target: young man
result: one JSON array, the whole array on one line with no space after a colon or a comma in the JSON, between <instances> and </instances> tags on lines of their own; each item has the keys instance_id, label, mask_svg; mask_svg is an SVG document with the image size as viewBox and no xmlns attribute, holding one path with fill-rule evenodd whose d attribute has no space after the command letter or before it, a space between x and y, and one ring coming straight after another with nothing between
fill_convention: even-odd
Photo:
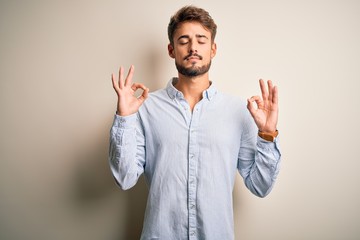
<instances>
[{"instance_id":1,"label":"young man","mask_svg":"<svg viewBox=\"0 0 360 240\"><path fill-rule=\"evenodd\" d=\"M113 86L118 96L117 113L111 130L109 162L113 176L122 189L128 189L135 185L140 175L144 173L149 187L149 191L142 235L141 239L234 239L232 194L236 172L239 171L248 189L257 196L264 197L270 192L279 170L280 154L277 138L278 100L278 89L268 80L267 85L260 79L262 98L258 96L251 97L247 104L236 98L231 97L218 92L210 80L208 71L217 49L214 41L216 33L216 25L206 10L190 6L181 9L171 18L168 28L169 41L168 50L169 56L174 59L178 72L178 77L170 80L166 88L149 94L147 87L139 83L131 83L135 67L131 67L125 80L121 66L118 81L112 76ZM142 95L137 98L133 92L142 88Z\"/></svg>"}]
</instances>

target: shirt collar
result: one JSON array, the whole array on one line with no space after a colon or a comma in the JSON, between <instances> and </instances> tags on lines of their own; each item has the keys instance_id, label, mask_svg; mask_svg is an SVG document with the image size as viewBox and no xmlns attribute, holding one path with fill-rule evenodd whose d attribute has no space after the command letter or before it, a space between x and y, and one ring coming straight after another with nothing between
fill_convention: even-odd
<instances>
[{"instance_id":1,"label":"shirt collar","mask_svg":"<svg viewBox=\"0 0 360 240\"><path fill-rule=\"evenodd\" d=\"M167 85L166 90L168 94L171 99L182 97L184 97L183 96L182 92L181 92L174 87L174 85L178 80L179 79L175 77L171 79L170 80ZM216 95L217 91L216 87L215 87L213 82L212 81L209 87L209 88L204 91L203 92L203 98L207 98L209 101Z\"/></svg>"}]
</instances>

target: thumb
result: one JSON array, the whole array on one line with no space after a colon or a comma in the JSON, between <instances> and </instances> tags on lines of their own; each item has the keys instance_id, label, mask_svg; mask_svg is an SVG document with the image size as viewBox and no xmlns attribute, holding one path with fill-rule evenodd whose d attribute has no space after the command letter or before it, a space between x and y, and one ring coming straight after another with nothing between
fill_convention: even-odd
<instances>
[{"instance_id":1,"label":"thumb","mask_svg":"<svg viewBox=\"0 0 360 240\"><path fill-rule=\"evenodd\" d=\"M254 97L249 98L251 99L247 99L247 107L252 116L254 116L256 109L253 104L254 100L255 101Z\"/></svg>"},{"instance_id":2,"label":"thumb","mask_svg":"<svg viewBox=\"0 0 360 240\"><path fill-rule=\"evenodd\" d=\"M143 88L144 90L141 96L140 95L138 99L141 101L139 102L143 103L145 101L148 96L149 90L149 88Z\"/></svg>"}]
</instances>

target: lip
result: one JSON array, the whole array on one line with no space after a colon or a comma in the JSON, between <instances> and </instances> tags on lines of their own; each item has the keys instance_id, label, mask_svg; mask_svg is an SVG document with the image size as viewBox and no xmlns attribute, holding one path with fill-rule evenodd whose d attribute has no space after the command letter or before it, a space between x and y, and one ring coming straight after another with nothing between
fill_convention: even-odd
<instances>
[{"instance_id":1,"label":"lip","mask_svg":"<svg viewBox=\"0 0 360 240\"><path fill-rule=\"evenodd\" d=\"M196 53L194 54L190 54L183 59L185 60L189 60L187 61L192 60L202 60L202 57Z\"/></svg>"},{"instance_id":2,"label":"lip","mask_svg":"<svg viewBox=\"0 0 360 240\"><path fill-rule=\"evenodd\" d=\"M193 56L186 58L186 60L200 60L200 58L196 56Z\"/></svg>"}]
</instances>

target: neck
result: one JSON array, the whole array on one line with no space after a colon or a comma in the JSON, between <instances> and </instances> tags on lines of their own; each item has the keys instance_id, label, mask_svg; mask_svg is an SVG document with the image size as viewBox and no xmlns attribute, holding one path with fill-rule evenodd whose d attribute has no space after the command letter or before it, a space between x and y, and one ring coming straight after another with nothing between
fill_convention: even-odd
<instances>
[{"instance_id":1,"label":"neck","mask_svg":"<svg viewBox=\"0 0 360 240\"><path fill-rule=\"evenodd\" d=\"M175 88L183 93L184 97L187 101L190 106L190 107L192 111L194 107L202 98L202 94L205 90L209 88L210 84L208 73L206 73L200 76L192 77L188 77L183 75L179 73L178 76L179 76L178 81L175 85Z\"/></svg>"}]
</instances>

